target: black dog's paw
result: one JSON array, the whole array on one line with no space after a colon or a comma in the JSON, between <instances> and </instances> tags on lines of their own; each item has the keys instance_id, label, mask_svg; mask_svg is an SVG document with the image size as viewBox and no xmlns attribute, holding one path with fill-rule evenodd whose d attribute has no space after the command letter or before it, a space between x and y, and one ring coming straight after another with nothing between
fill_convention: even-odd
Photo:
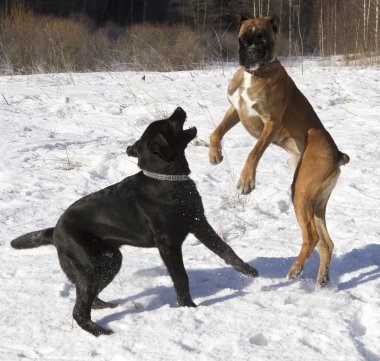
<instances>
[{"instance_id":1,"label":"black dog's paw","mask_svg":"<svg viewBox=\"0 0 380 361\"><path fill-rule=\"evenodd\" d=\"M184 299L178 299L178 305L182 307L197 307L197 305L193 302L191 298L188 298Z\"/></svg>"},{"instance_id":2,"label":"black dog's paw","mask_svg":"<svg viewBox=\"0 0 380 361\"><path fill-rule=\"evenodd\" d=\"M98 333L94 333L95 336L106 335L110 335L114 333L113 331L109 329L101 328L101 329L96 332Z\"/></svg>"},{"instance_id":3,"label":"black dog's paw","mask_svg":"<svg viewBox=\"0 0 380 361\"><path fill-rule=\"evenodd\" d=\"M258 271L254 268L249 265L250 264L242 263L244 264L234 267L235 270L245 275L252 277L258 277L259 275Z\"/></svg>"},{"instance_id":4,"label":"black dog's paw","mask_svg":"<svg viewBox=\"0 0 380 361\"><path fill-rule=\"evenodd\" d=\"M115 308L119 306L119 304L118 303L114 303L106 302L98 298L96 298L93 303L91 308L94 309L100 309L111 308Z\"/></svg>"},{"instance_id":5,"label":"black dog's paw","mask_svg":"<svg viewBox=\"0 0 380 361\"><path fill-rule=\"evenodd\" d=\"M82 317L75 317L74 315L74 318L77 322L80 327L86 331L97 337L101 335L109 335L113 333L113 331L112 330L103 328L98 325L90 320L86 319Z\"/></svg>"}]
</instances>

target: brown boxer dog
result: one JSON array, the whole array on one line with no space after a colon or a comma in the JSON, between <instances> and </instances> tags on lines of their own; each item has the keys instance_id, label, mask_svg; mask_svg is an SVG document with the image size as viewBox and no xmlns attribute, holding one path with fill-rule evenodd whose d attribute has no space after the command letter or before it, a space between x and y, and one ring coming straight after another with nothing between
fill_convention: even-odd
<instances>
[{"instance_id":1,"label":"brown boxer dog","mask_svg":"<svg viewBox=\"0 0 380 361\"><path fill-rule=\"evenodd\" d=\"M329 279L329 268L334 245L327 231L325 217L327 202L340 174L340 165L349 163L349 157L338 149L330 134L326 130L309 102L296 86L276 57L277 26L275 17L265 17L250 19L242 17L238 36L239 46L239 61L241 66L234 75L228 87L228 98L231 104L221 123L210 136L210 163L215 164L222 162L221 138L240 121L249 133L258 140L256 144L248 156L237 186L243 194L249 194L255 187L255 176L258 163L267 147L272 143L282 147L290 154L289 165L295 171L292 187L292 199L298 221L302 231L303 242L301 251L288 273L288 279L294 279L299 275L317 243L320 255L320 265L317 280L318 285L325 286Z\"/></svg>"}]
</instances>

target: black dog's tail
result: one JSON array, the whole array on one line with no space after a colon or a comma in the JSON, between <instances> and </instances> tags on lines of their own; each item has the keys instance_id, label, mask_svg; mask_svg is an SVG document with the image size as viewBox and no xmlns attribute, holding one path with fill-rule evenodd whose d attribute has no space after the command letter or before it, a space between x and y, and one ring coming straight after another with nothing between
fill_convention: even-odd
<instances>
[{"instance_id":1,"label":"black dog's tail","mask_svg":"<svg viewBox=\"0 0 380 361\"><path fill-rule=\"evenodd\" d=\"M53 245L53 236L54 228L48 228L42 230L28 233L15 239L11 242L11 247L18 249L22 249L33 248L45 245Z\"/></svg>"}]
</instances>

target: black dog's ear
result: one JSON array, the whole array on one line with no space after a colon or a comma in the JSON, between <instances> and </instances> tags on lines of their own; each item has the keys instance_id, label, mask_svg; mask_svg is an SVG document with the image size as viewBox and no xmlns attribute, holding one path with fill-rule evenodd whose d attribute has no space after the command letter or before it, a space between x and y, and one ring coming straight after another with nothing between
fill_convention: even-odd
<instances>
[{"instance_id":1,"label":"black dog's ear","mask_svg":"<svg viewBox=\"0 0 380 361\"><path fill-rule=\"evenodd\" d=\"M278 31L279 22L279 18L275 15L271 16L269 16L267 17L270 22L273 31L276 35Z\"/></svg>"},{"instance_id":2,"label":"black dog's ear","mask_svg":"<svg viewBox=\"0 0 380 361\"><path fill-rule=\"evenodd\" d=\"M241 15L240 18L239 26L239 30L240 30L242 23L243 22L249 19L243 15Z\"/></svg>"},{"instance_id":3,"label":"black dog's ear","mask_svg":"<svg viewBox=\"0 0 380 361\"><path fill-rule=\"evenodd\" d=\"M148 149L151 153L159 155L160 158L166 161L170 159L172 157L172 153L169 145L165 138L160 134L157 134L151 142L147 145Z\"/></svg>"}]
</instances>

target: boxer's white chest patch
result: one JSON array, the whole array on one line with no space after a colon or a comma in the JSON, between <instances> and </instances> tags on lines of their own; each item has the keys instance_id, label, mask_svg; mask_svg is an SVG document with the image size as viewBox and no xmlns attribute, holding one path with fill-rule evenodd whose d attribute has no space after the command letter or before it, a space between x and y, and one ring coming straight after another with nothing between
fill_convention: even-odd
<instances>
[{"instance_id":1,"label":"boxer's white chest patch","mask_svg":"<svg viewBox=\"0 0 380 361\"><path fill-rule=\"evenodd\" d=\"M252 76L248 72L244 72L244 76L243 81L240 87L236 89L234 93L229 96L229 100L235 109L242 109L240 101L242 101L245 105L248 117L254 117L259 115L253 107L256 103L256 99L252 99L248 94L248 89L252 87L251 80Z\"/></svg>"}]
</instances>

